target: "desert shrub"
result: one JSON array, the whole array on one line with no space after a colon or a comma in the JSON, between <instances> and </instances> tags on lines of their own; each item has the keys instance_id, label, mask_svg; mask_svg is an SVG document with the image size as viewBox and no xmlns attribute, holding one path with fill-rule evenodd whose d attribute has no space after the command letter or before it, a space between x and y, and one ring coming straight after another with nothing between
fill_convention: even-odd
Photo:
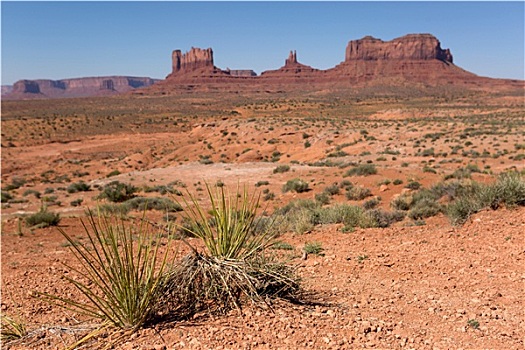
<instances>
[{"instance_id":1,"label":"desert shrub","mask_svg":"<svg viewBox=\"0 0 525 350\"><path fill-rule=\"evenodd\" d=\"M426 149L420 152L416 153L416 156L421 156L426 157L435 156L435 152L434 148L428 148L430 149Z\"/></svg>"},{"instance_id":2,"label":"desert shrub","mask_svg":"<svg viewBox=\"0 0 525 350\"><path fill-rule=\"evenodd\" d=\"M348 170L343 176L345 177L352 176L366 176L370 175L377 174L377 170L374 164L360 164L362 165L358 165L353 168Z\"/></svg>"},{"instance_id":3,"label":"desert shrub","mask_svg":"<svg viewBox=\"0 0 525 350\"><path fill-rule=\"evenodd\" d=\"M418 200L408 213L408 217L414 220L422 219L434 216L441 212L442 208L440 204L435 200L428 198L423 198L425 199Z\"/></svg>"},{"instance_id":4,"label":"desert shrub","mask_svg":"<svg viewBox=\"0 0 525 350\"><path fill-rule=\"evenodd\" d=\"M69 193L75 193L85 191L90 191L90 185L89 185L82 181L75 183L69 185L66 190Z\"/></svg>"},{"instance_id":5,"label":"desert shrub","mask_svg":"<svg viewBox=\"0 0 525 350\"><path fill-rule=\"evenodd\" d=\"M130 209L135 210L141 211L148 210L157 210L171 212L175 212L182 211L180 204L173 202L170 198L156 197L135 197L124 202Z\"/></svg>"},{"instance_id":6,"label":"desert shrub","mask_svg":"<svg viewBox=\"0 0 525 350\"><path fill-rule=\"evenodd\" d=\"M239 307L246 300L263 302L265 296L294 297L299 289L299 280L295 275L294 269L278 261L270 259L264 252L275 244L278 231L267 228L262 233L259 229L259 221L255 212L259 204L259 195L250 196L245 188L242 192L238 189L235 195L227 195L225 187L217 188L215 194L206 186L211 204L210 219L195 197L189 194L189 201L184 199L186 218L192 234L203 242L204 251L199 253L196 247L192 247L193 253L185 257L172 275L170 285L176 298L183 300L183 304L190 303L194 309L204 308L224 311L234 306Z\"/></svg>"},{"instance_id":7,"label":"desert shrub","mask_svg":"<svg viewBox=\"0 0 525 350\"><path fill-rule=\"evenodd\" d=\"M117 181L112 181L104 186L102 192L98 197L100 199L106 199L112 202L118 203L126 201L134 197L134 194L137 190L137 188L130 184L124 183Z\"/></svg>"},{"instance_id":8,"label":"desert shrub","mask_svg":"<svg viewBox=\"0 0 525 350\"><path fill-rule=\"evenodd\" d=\"M390 203L390 205L393 209L398 210L405 211L409 210L412 202L412 198L405 194L403 194L393 199Z\"/></svg>"},{"instance_id":9,"label":"desert shrub","mask_svg":"<svg viewBox=\"0 0 525 350\"><path fill-rule=\"evenodd\" d=\"M477 212L482 209L479 202L472 196L463 196L458 198L453 202L448 205L446 209L446 213L453 225L460 225L464 223L469 217Z\"/></svg>"},{"instance_id":10,"label":"desert shrub","mask_svg":"<svg viewBox=\"0 0 525 350\"><path fill-rule=\"evenodd\" d=\"M423 172L428 173L438 174L437 173L437 172L434 168L427 166L426 165L423 169Z\"/></svg>"},{"instance_id":11,"label":"desert shrub","mask_svg":"<svg viewBox=\"0 0 525 350\"><path fill-rule=\"evenodd\" d=\"M312 231L317 222L315 212L305 208L303 208L293 213L293 215L288 218L289 225L293 232L299 234L303 234Z\"/></svg>"},{"instance_id":12,"label":"desert shrub","mask_svg":"<svg viewBox=\"0 0 525 350\"><path fill-rule=\"evenodd\" d=\"M523 176L516 172L508 172L510 173L505 173L499 176L497 181L494 186L495 188L497 198L503 203L507 206L517 206L515 205L524 206L525 204L525 180Z\"/></svg>"},{"instance_id":13,"label":"desert shrub","mask_svg":"<svg viewBox=\"0 0 525 350\"><path fill-rule=\"evenodd\" d=\"M84 199L80 198L75 200L74 200L70 202L70 205L74 207L80 206L82 204L83 200Z\"/></svg>"},{"instance_id":14,"label":"desert shrub","mask_svg":"<svg viewBox=\"0 0 525 350\"><path fill-rule=\"evenodd\" d=\"M324 253L322 253L324 249L322 246L323 245L319 242L306 242L303 249L307 254L321 255Z\"/></svg>"},{"instance_id":15,"label":"desert shrub","mask_svg":"<svg viewBox=\"0 0 525 350\"><path fill-rule=\"evenodd\" d=\"M418 190L420 189L422 185L418 181L412 180L410 180L405 187L406 188L413 190Z\"/></svg>"},{"instance_id":16,"label":"desert shrub","mask_svg":"<svg viewBox=\"0 0 525 350\"><path fill-rule=\"evenodd\" d=\"M327 157L332 158L344 157L349 155L348 153L342 150L337 150L335 151L328 154L327 153Z\"/></svg>"},{"instance_id":17,"label":"desert shrub","mask_svg":"<svg viewBox=\"0 0 525 350\"><path fill-rule=\"evenodd\" d=\"M401 221L405 218L405 212L401 211L397 211L391 212L379 209L368 210L367 215L370 216L375 223L375 227L385 228L396 222Z\"/></svg>"},{"instance_id":18,"label":"desert shrub","mask_svg":"<svg viewBox=\"0 0 525 350\"><path fill-rule=\"evenodd\" d=\"M110 216L123 217L127 216L127 215L131 209L126 203L106 203L98 205L97 209L100 213L102 215Z\"/></svg>"},{"instance_id":19,"label":"desert shrub","mask_svg":"<svg viewBox=\"0 0 525 350\"><path fill-rule=\"evenodd\" d=\"M380 204L381 200L379 197L375 197L363 203L363 207L365 210L369 210L374 208L378 205Z\"/></svg>"},{"instance_id":20,"label":"desert shrub","mask_svg":"<svg viewBox=\"0 0 525 350\"><path fill-rule=\"evenodd\" d=\"M323 192L315 195L315 200L321 204L322 205L329 204L330 202L330 195L325 192Z\"/></svg>"},{"instance_id":21,"label":"desert shrub","mask_svg":"<svg viewBox=\"0 0 525 350\"><path fill-rule=\"evenodd\" d=\"M290 243L279 241L278 241L274 243L271 248L273 249L280 250L294 250L294 248Z\"/></svg>"},{"instance_id":22,"label":"desert shrub","mask_svg":"<svg viewBox=\"0 0 525 350\"><path fill-rule=\"evenodd\" d=\"M295 178L297 179L288 180L285 185L283 185L282 191L285 193L290 191L300 193L305 192L309 190L309 186L308 183L300 179Z\"/></svg>"},{"instance_id":23,"label":"desert shrub","mask_svg":"<svg viewBox=\"0 0 525 350\"><path fill-rule=\"evenodd\" d=\"M350 189L354 187L353 183L348 180L342 180L340 184L340 188L344 189L345 191L349 191Z\"/></svg>"},{"instance_id":24,"label":"desert shrub","mask_svg":"<svg viewBox=\"0 0 525 350\"><path fill-rule=\"evenodd\" d=\"M64 275L65 279L76 287L86 297L85 301L43 293L39 293L40 297L57 303L69 309L95 318L106 324L125 329L137 329L153 319L165 307L166 285L166 276L169 248L162 255L158 250L161 245L156 243L161 241L163 232L152 233L147 230L147 223L142 221L135 225L122 220L100 216L96 218L90 213L87 224L83 224L88 239L87 243L76 241L63 230L58 229L70 244L70 248L75 257L81 264L82 268L68 267L81 278Z\"/></svg>"},{"instance_id":25,"label":"desert shrub","mask_svg":"<svg viewBox=\"0 0 525 350\"><path fill-rule=\"evenodd\" d=\"M23 195L24 197L30 195L34 195L38 200L41 196L41 193L39 191L31 189L27 189L29 190L24 191Z\"/></svg>"},{"instance_id":26,"label":"desert shrub","mask_svg":"<svg viewBox=\"0 0 525 350\"><path fill-rule=\"evenodd\" d=\"M204 165L208 165L213 164L213 160L211 159L209 155L199 155L199 163Z\"/></svg>"},{"instance_id":27,"label":"desert shrub","mask_svg":"<svg viewBox=\"0 0 525 350\"><path fill-rule=\"evenodd\" d=\"M335 205L331 207L316 209L316 221L321 224L325 224L342 223L348 226L366 228L375 226L375 222L361 207L343 204Z\"/></svg>"},{"instance_id":28,"label":"desert shrub","mask_svg":"<svg viewBox=\"0 0 525 350\"><path fill-rule=\"evenodd\" d=\"M37 213L30 215L25 218L25 221L29 227L38 226L42 227L55 226L60 222L60 214L48 211L44 205Z\"/></svg>"},{"instance_id":29,"label":"desert shrub","mask_svg":"<svg viewBox=\"0 0 525 350\"><path fill-rule=\"evenodd\" d=\"M290 166L288 165L278 165L273 171L274 174L280 173L284 173L289 171L290 170Z\"/></svg>"},{"instance_id":30,"label":"desert shrub","mask_svg":"<svg viewBox=\"0 0 525 350\"><path fill-rule=\"evenodd\" d=\"M114 170L112 171L106 175L107 178L119 175L120 174L122 173L118 170Z\"/></svg>"},{"instance_id":31,"label":"desert shrub","mask_svg":"<svg viewBox=\"0 0 525 350\"><path fill-rule=\"evenodd\" d=\"M26 179L22 177L13 177L11 181L11 184L6 185L3 189L5 191L9 191L20 188L26 184Z\"/></svg>"},{"instance_id":32,"label":"desert shrub","mask_svg":"<svg viewBox=\"0 0 525 350\"><path fill-rule=\"evenodd\" d=\"M453 224L463 224L473 214L484 208L488 208L497 209L503 204L509 207L518 205L522 206L525 205L525 181L522 175L516 172L511 172L500 175L495 183L487 185L476 183L461 187L460 191L454 201L449 204L446 209L446 213Z\"/></svg>"},{"instance_id":33,"label":"desert shrub","mask_svg":"<svg viewBox=\"0 0 525 350\"><path fill-rule=\"evenodd\" d=\"M393 185L399 185L403 183L404 182L400 179L396 179L393 181Z\"/></svg>"},{"instance_id":34,"label":"desert shrub","mask_svg":"<svg viewBox=\"0 0 525 350\"><path fill-rule=\"evenodd\" d=\"M263 200L266 201L272 200L275 199L275 194L272 192L268 192L263 195Z\"/></svg>"},{"instance_id":35,"label":"desert shrub","mask_svg":"<svg viewBox=\"0 0 525 350\"><path fill-rule=\"evenodd\" d=\"M182 194L179 190L175 189L171 186L174 186L169 184L167 185L159 185L151 187L145 187L144 190L145 193L157 192L162 195L170 194L174 194L178 196L181 196Z\"/></svg>"},{"instance_id":36,"label":"desert shrub","mask_svg":"<svg viewBox=\"0 0 525 350\"><path fill-rule=\"evenodd\" d=\"M263 180L262 181L258 181L255 185L255 187L259 187L269 185L269 181Z\"/></svg>"},{"instance_id":37,"label":"desert shrub","mask_svg":"<svg viewBox=\"0 0 525 350\"><path fill-rule=\"evenodd\" d=\"M3 191L1 191L1 203L4 203L12 199L13 199L13 197L10 193Z\"/></svg>"},{"instance_id":38,"label":"desert shrub","mask_svg":"<svg viewBox=\"0 0 525 350\"><path fill-rule=\"evenodd\" d=\"M340 193L340 189L338 185L336 184L334 184L329 186L324 189L324 192L332 196Z\"/></svg>"},{"instance_id":39,"label":"desert shrub","mask_svg":"<svg viewBox=\"0 0 525 350\"><path fill-rule=\"evenodd\" d=\"M365 188L361 186L357 186L350 189L350 190L346 192L346 198L349 200L362 200L370 196L372 196L371 190L367 188Z\"/></svg>"}]
</instances>

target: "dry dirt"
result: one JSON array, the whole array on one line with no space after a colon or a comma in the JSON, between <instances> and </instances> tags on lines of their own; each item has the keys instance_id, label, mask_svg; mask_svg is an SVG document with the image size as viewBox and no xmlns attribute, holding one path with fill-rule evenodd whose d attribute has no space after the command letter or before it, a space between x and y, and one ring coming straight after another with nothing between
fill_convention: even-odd
<instances>
[{"instance_id":1,"label":"dry dirt","mask_svg":"<svg viewBox=\"0 0 525 350\"><path fill-rule=\"evenodd\" d=\"M373 196L380 196L380 208L389 209L392 198L407 190L404 185L413 180L427 188L471 163L481 171L471 174L476 181L493 182L496 175L510 169L525 170L523 96L473 96L443 98L311 97L307 99L263 97L236 97L227 102L209 97L123 98L2 102L2 188L18 179L24 180L20 188L8 191L13 198L2 204L2 314L19 317L27 326L30 336L3 346L12 349L59 349L86 334L91 321L33 297L36 291L75 297L77 292L62 277L69 272L62 263L76 264L65 241L56 228L29 228L20 217L35 212L46 202L48 209L61 215L60 227L81 240L83 233L79 221L87 207L96 206L97 186L116 180L141 187L140 195L160 196L157 192L145 193L144 188L176 182L176 188L204 197L204 183L224 182L229 188L246 185L251 191L266 189L275 196L265 203L270 211L299 198L312 199L330 185L345 180L370 189ZM281 239L295 247L289 254L315 303L299 305L277 300L272 310L250 306L223 316L198 315L194 318L138 331L114 344L118 349L266 349L348 349L359 348L406 349L522 349L525 345L525 319L523 300L525 280L525 207L481 211L462 226L453 226L443 214L416 223L408 219L384 229L360 229L344 234L338 225L317 226L309 233L283 232ZM378 175L342 177L349 167L326 166L328 161L348 164L375 163ZM307 180L312 191L299 194L281 192L282 185L292 177ZM324 256L310 255L307 260L300 259L306 242L321 242ZM91 192L68 193L66 187L81 180L91 185ZM331 203L342 202L361 205L364 201L349 201L341 194L331 197ZM291 165L289 172L273 173L278 165ZM161 220L161 213L147 213L154 220ZM258 181L268 181L268 186L254 187ZM110 342L110 335L102 335L101 343ZM70 204L82 199L80 207ZM397 178L402 184L392 185Z\"/></svg>"}]
</instances>

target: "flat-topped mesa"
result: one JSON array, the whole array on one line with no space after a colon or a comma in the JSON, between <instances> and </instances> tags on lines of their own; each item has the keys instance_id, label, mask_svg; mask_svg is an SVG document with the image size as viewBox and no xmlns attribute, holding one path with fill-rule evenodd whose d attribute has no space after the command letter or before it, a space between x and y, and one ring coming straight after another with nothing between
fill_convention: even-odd
<instances>
[{"instance_id":1,"label":"flat-topped mesa","mask_svg":"<svg viewBox=\"0 0 525 350\"><path fill-rule=\"evenodd\" d=\"M99 96L111 95L124 92L131 91L137 88L146 87L158 82L158 80L147 77L115 76L107 77L90 77L76 78L57 80L44 79L30 80L22 80L18 81L14 84L11 92L2 96L3 98L10 99L41 98L59 98L76 97Z\"/></svg>"},{"instance_id":2,"label":"flat-topped mesa","mask_svg":"<svg viewBox=\"0 0 525 350\"><path fill-rule=\"evenodd\" d=\"M254 71L249 69L242 69L230 70L228 67L224 72L228 74L233 77L256 77L257 75L258 74Z\"/></svg>"},{"instance_id":3,"label":"flat-topped mesa","mask_svg":"<svg viewBox=\"0 0 525 350\"><path fill-rule=\"evenodd\" d=\"M453 59L449 49L442 49L439 40L431 34L410 34L390 41L384 41L371 36L367 36L359 40L354 40L349 42L346 49L345 62L357 60L430 60L435 59L447 62L452 63Z\"/></svg>"},{"instance_id":4,"label":"flat-topped mesa","mask_svg":"<svg viewBox=\"0 0 525 350\"><path fill-rule=\"evenodd\" d=\"M193 71L204 68L208 68L212 71L214 67L213 56L213 52L211 48L205 49L196 48L192 47L191 50L183 54L182 54L181 50L174 50L172 54L172 76L180 72L188 72Z\"/></svg>"}]
</instances>

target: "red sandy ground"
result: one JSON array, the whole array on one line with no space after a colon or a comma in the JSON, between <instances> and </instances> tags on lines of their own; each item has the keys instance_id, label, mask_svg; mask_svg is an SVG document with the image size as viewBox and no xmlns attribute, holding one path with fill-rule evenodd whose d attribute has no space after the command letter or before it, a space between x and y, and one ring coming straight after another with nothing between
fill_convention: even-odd
<instances>
[{"instance_id":1,"label":"red sandy ground","mask_svg":"<svg viewBox=\"0 0 525 350\"><path fill-rule=\"evenodd\" d=\"M470 125L456 125L457 120L424 121L430 111L388 109L345 127L314 121L302 126L287 118L288 125L276 124L274 119L260 119L253 123L243 117L218 120L192 120L189 130L148 133L120 132L115 134L82 136L80 129L67 144L16 136L15 147L2 147L2 178L4 186L18 175L30 180L15 194L29 201L2 207L2 310L6 315L17 316L27 325L30 335L22 340L2 345L7 349L56 349L72 343L88 332L90 321L63 309L34 298L34 290L75 298L79 295L62 276L71 273L62 263L76 264L57 228L31 229L17 226L20 214L36 212L42 203L31 195L23 196L24 191L31 189L41 191L51 186L62 205L48 207L62 215L60 226L75 237L84 235L79 223L86 207L94 206L96 191L67 194L63 189L67 184L41 182L38 175L49 170L55 171L54 176L69 175L73 182L83 180L93 185L118 180L139 186L165 184L175 180L184 182L190 191L204 197L198 189L221 180L229 187L246 184L251 190L257 181L267 180L276 198L268 203L270 208L279 207L297 198L311 198L333 182L340 182L346 169L308 166L304 164L322 159L338 146L361 138L360 130L364 129L377 140L344 147L347 161L374 161L380 173L366 177L350 177L345 179L371 189L374 196L382 196L381 207L387 209L392 198L402 192L409 179L417 180L427 187L442 180L443 176L471 162L498 174L512 167L523 171L523 161L510 158L519 154L513 145L524 142L521 133L505 131L506 120L499 125L501 134L460 139L461 128ZM224 316L198 315L193 319L141 330L113 345L118 349L347 349L362 348L403 349L522 349L525 345L525 318L523 301L525 277L525 211L524 207L515 209L486 210L474 215L463 227L452 226L443 214L427 220L425 226L412 226L409 219L385 229L361 229L345 234L338 225L317 226L311 233L302 234L284 233L281 239L296 248L289 254L304 282L304 288L313 295L316 305L296 305L277 300L272 310L247 305L242 314L235 310ZM450 145L443 142L446 137L459 139L458 144L473 142L466 150L510 151L505 156L473 159L451 154L446 157L416 157L415 139L440 152L450 152ZM281 193L281 186L295 176L307 180L313 191L303 194ZM301 259L303 244L314 241L323 244L324 256L310 255L306 261ZM2 121L2 133L29 132L19 124ZM282 153L279 163L261 161L262 156L272 154L276 149ZM292 162L291 171L283 174L272 174L277 165ZM385 155L385 161L376 160L386 148L400 150L399 156ZM422 138L425 134L440 131L445 135L435 142ZM212 154L213 165L198 164L199 155ZM384 179L402 179L403 185L379 186ZM473 174L477 181L494 181L491 174ZM422 172L422 161L435 168L437 174ZM111 340L106 333L97 345L90 343L83 348L93 348ZM69 202L83 198L82 207L70 207ZM308 133L311 147L305 149L303 133ZM119 170L121 175L105 178L111 170ZM87 170L88 175L77 178L71 174ZM333 202L347 201L342 194L334 197ZM468 324L470 319L479 322L478 328ZM523 103L514 97L508 104ZM405 121L413 117L420 117L419 122ZM458 157L458 162L439 162ZM222 137L220 130L226 130L231 134ZM267 143L275 137L277 144Z\"/></svg>"}]
</instances>

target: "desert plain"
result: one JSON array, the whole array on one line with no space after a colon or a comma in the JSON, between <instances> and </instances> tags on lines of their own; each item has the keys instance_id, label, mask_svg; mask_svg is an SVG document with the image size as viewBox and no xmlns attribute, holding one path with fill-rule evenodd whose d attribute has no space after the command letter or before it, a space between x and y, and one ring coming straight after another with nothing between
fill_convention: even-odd
<instances>
[{"instance_id":1,"label":"desert plain","mask_svg":"<svg viewBox=\"0 0 525 350\"><path fill-rule=\"evenodd\" d=\"M18 318L27 328L27 336L1 344L6 349L63 349L93 330L93 320L34 297L39 291L79 299L81 295L63 276L76 277L66 266L78 264L57 227L31 226L25 218L43 209L60 215L58 226L79 241L86 238L80 221L88 208L117 206L100 197L105 185L115 181L135 186L135 196L173 199L190 192L207 207L206 187L224 186L234 193L238 185L261 195L261 209L270 214L292 203L316 203L320 208L346 204L380 212L403 212L398 218L378 227L365 228L337 223L320 223L308 218L283 226L274 251L296 267L309 300L299 303L273 299L271 308L248 304L224 314L199 313L185 319L155 324L112 341L118 335L106 332L77 348L154 349L341 349L368 348L395 349L522 349L525 341L523 295L525 279L525 207L502 205L476 210L464 220L457 221L446 212L453 198L445 196L436 201L438 208L427 215L400 210L396 201L437 185L457 181L493 184L501 173L525 171L525 121L523 91L473 91L459 88L420 90L408 88L384 89L373 87L356 90L216 92L165 94L127 94L109 97L2 101L2 234L1 239L2 313ZM146 211L146 217L160 227L180 220L185 212ZM288 180L300 179L308 185L306 191L282 191ZM129 207L124 214L127 218L140 218L143 212ZM376 172L357 174L349 170L366 165ZM185 244L175 244L175 254L184 255ZM319 248L304 255L307 246Z\"/></svg>"}]
</instances>

